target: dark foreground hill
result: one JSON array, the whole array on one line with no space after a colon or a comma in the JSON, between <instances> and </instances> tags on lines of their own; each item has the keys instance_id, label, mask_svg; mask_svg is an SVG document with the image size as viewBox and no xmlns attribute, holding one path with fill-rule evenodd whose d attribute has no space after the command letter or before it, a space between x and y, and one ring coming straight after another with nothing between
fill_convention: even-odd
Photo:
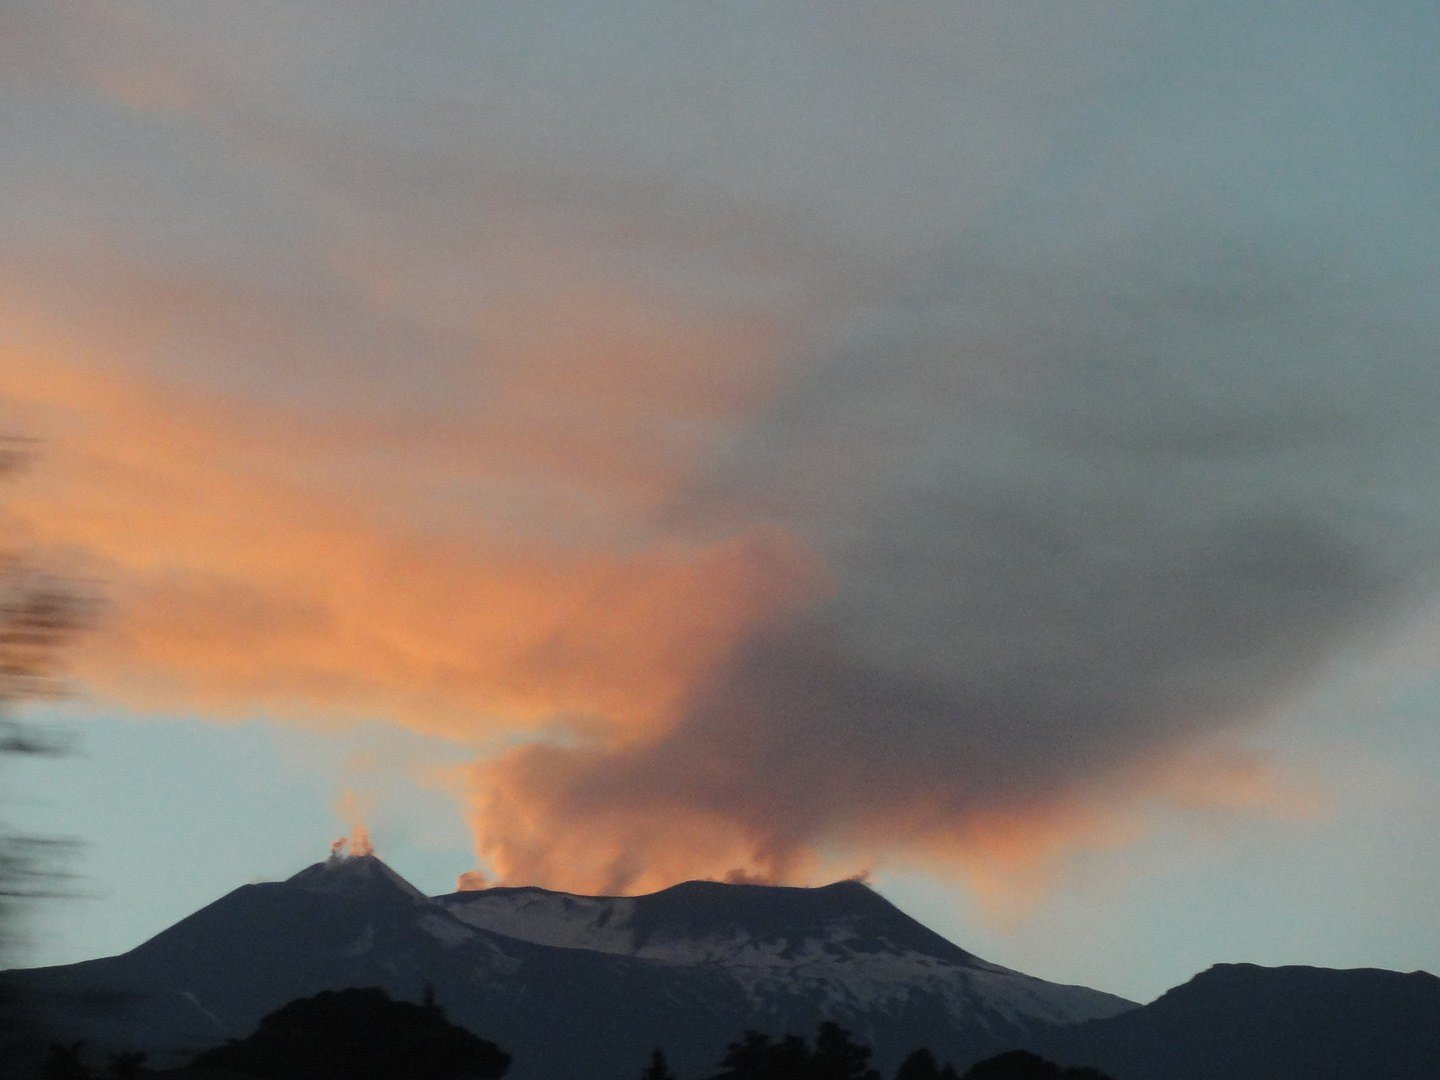
<instances>
[{"instance_id":1,"label":"dark foreground hill","mask_svg":"<svg viewBox=\"0 0 1440 1080\"><path fill-rule=\"evenodd\" d=\"M229 1038L247 1036L263 1016L287 1002L325 990L377 985L399 999L418 1001L430 990L452 1020L512 1052L514 1080L633 1080L654 1046L662 1046L679 1075L700 1075L744 1029L809 1032L825 1019L839 1021L876 1050L876 1062L887 1075L903 1055L922 1043L959 1065L1031 1040L1055 1023L1117 1015L1134 1005L1096 990L1052 984L982 961L923 927L864 886L850 881L811 890L690 882L648 897L593 898L536 890L493 890L428 899L373 856L327 859L282 882L243 886L124 955L70 965L8 974L7 983L44 1001L57 1036L87 1039L98 1054L111 1049L146 1049L157 1064L178 1061Z\"/></svg>"},{"instance_id":2,"label":"dark foreground hill","mask_svg":"<svg viewBox=\"0 0 1440 1080\"><path fill-rule=\"evenodd\" d=\"M328 991L289 1003L261 1019L256 1031L243 1039L225 1043L196 1057L195 1070L229 1071L261 1080L442 1080L446 1078L497 1080L505 1074L512 1059L497 1046L447 1021L438 1005L395 1002L378 987Z\"/></svg>"},{"instance_id":3,"label":"dark foreground hill","mask_svg":"<svg viewBox=\"0 0 1440 1080\"><path fill-rule=\"evenodd\" d=\"M1423 971L1407 974L1373 969L1335 970L1299 966L1272 968L1238 964L1215 966L1148 1005L1116 1017L1085 1023L1042 1039L1036 1046L1054 1060L1095 1065L1123 1080L1440 1080L1440 979Z\"/></svg>"}]
</instances>

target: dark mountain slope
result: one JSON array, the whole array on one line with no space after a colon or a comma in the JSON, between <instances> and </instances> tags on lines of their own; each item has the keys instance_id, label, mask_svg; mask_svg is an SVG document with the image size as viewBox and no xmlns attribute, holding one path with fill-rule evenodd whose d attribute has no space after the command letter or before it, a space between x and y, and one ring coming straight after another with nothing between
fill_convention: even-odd
<instances>
[{"instance_id":1,"label":"dark mountain slope","mask_svg":"<svg viewBox=\"0 0 1440 1080\"><path fill-rule=\"evenodd\" d=\"M1421 972L1406 974L1373 969L1337 970L1297 966L1274 968L1239 964L1215 966L1146 1006L1116 1017L1084 1023L1039 1042L1037 1049L1057 1060L1095 1065L1125 1080L1435 1080L1440 1077L1440 978Z\"/></svg>"}]
</instances>

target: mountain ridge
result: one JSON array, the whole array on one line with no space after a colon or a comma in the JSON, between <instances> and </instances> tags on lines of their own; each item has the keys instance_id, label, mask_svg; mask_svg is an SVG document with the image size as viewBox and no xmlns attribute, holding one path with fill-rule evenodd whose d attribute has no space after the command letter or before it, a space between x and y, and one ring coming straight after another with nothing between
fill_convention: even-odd
<instances>
[{"instance_id":1,"label":"mountain ridge","mask_svg":"<svg viewBox=\"0 0 1440 1080\"><path fill-rule=\"evenodd\" d=\"M1440 978L1423 971L1403 973L1374 968L1336 969L1302 965L1271 967L1247 963L1215 964L1138 1009L1112 1017L1085 1022L1038 1039L1040 1051L1068 1063L1095 1065L1127 1080L1208 1080L1213 1077L1265 1080L1345 1080L1383 1076L1388 1080L1431 1080L1440 1075Z\"/></svg>"},{"instance_id":2,"label":"mountain ridge","mask_svg":"<svg viewBox=\"0 0 1440 1080\"><path fill-rule=\"evenodd\" d=\"M464 922L526 940L588 948L628 955L666 955L665 939L719 939L742 930L754 939L776 941L798 937L842 934L867 920L884 927L886 937L866 941L852 932L845 942L850 949L902 948L977 969L1012 973L1010 969L985 961L924 926L865 884L848 879L819 886L778 886L691 880L649 893L630 896L596 896L556 891L535 886L497 887L439 895L435 899Z\"/></svg>"},{"instance_id":3,"label":"mountain ridge","mask_svg":"<svg viewBox=\"0 0 1440 1080\"><path fill-rule=\"evenodd\" d=\"M744 1031L811 1033L821 1020L835 1020L875 1050L876 1067L889 1076L906 1053L921 1045L960 1067L1005 1050L1023 1048L1067 1064L1095 1066L1123 1080L1431 1080L1440 1075L1440 979L1426 972L1216 964L1143 1006L1089 988L1062 986L994 965L939 936L859 881L804 888L689 881L641 896L595 897L513 885L427 897L381 860L368 855L331 857L280 881L242 885L125 953L72 965L5 973L6 988L48 997L57 1037L88 1039L94 1049L145 1049L156 1064L177 1063L198 1050L244 1034L278 1005L328 989L378 985L397 998L417 1001L433 993L451 1019L501 1046L516 1057L510 1080L631 1080L657 1045L679 1074L704 1075Z\"/></svg>"},{"instance_id":4,"label":"mountain ridge","mask_svg":"<svg viewBox=\"0 0 1440 1080\"><path fill-rule=\"evenodd\" d=\"M589 898L526 887L426 897L376 857L364 855L325 860L280 881L241 886L125 953L80 964L10 973L9 982L50 998L56 1030L99 1047L147 1049L155 1061L177 1061L205 1046L247 1033L263 1015L288 1001L326 989L373 985L415 1001L431 987L452 1018L515 1054L514 1080L580 1075L629 1079L657 1043L680 1071L694 1072L712 1065L743 1030L810 1031L822 1020L835 1019L877 1049L877 1060L887 1069L922 1041L956 1061L1003 1049L1058 1021L1113 1015L1134 1004L1089 988L1060 986L984 962L923 927L871 889L850 881L810 889L692 881L642 897ZM527 939L486 926L484 917L519 900L579 915L557 923L565 933L588 928L631 935L596 949ZM98 1012L83 1005L97 999L111 1004Z\"/></svg>"}]
</instances>

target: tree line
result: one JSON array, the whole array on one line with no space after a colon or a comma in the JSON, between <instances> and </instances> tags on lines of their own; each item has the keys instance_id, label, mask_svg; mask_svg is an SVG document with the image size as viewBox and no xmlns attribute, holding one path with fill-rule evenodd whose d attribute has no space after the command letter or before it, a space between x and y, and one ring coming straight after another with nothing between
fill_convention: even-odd
<instances>
[{"instance_id":1,"label":"tree line","mask_svg":"<svg viewBox=\"0 0 1440 1080\"><path fill-rule=\"evenodd\" d=\"M510 1053L449 1021L431 992L419 1003L395 1001L380 987L322 992L290 1003L264 1017L253 1034L200 1053L188 1069L151 1072L142 1053L119 1053L98 1064L87 1061L84 1043L53 1044L39 1069L40 1080L140 1080L147 1077L183 1078L221 1075L266 1080L501 1080L512 1062ZM872 1050L835 1022L823 1022L811 1038L790 1034L778 1037L751 1030L729 1045L716 1071L692 1080L885 1080L872 1063ZM1026 1051L1011 1051L972 1065L963 1074L922 1046L906 1056L892 1080L1113 1080L1096 1070L1058 1066ZM679 1080L658 1047L638 1074L638 1080Z\"/></svg>"},{"instance_id":2,"label":"tree line","mask_svg":"<svg viewBox=\"0 0 1440 1080\"><path fill-rule=\"evenodd\" d=\"M716 1071L704 1080L884 1080L871 1062L872 1050L839 1025L828 1020L820 1024L812 1041L792 1033L779 1038L752 1029L729 1046ZM929 1048L919 1047L906 1056L894 1074L893 1080L1113 1080L1094 1069L1062 1067L1023 1050L1010 1051L974 1064L961 1074L952 1063L939 1061ZM656 1049L639 1080L680 1080L667 1065L662 1049Z\"/></svg>"}]
</instances>

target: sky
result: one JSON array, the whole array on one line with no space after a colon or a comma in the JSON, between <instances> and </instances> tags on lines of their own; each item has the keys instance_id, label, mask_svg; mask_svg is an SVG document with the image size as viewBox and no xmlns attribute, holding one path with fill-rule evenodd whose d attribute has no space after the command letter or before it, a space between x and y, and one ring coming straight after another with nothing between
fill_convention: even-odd
<instances>
[{"instance_id":1,"label":"sky","mask_svg":"<svg viewBox=\"0 0 1440 1080\"><path fill-rule=\"evenodd\" d=\"M490 882L630 894L697 877L813 885L855 874L965 948L1014 968L1147 1000L1217 961L1440 969L1431 897L1440 892L1440 427L1440 130L1439 11L1424 3L889 2L268 4L9 4L0 26L0 432L33 440L34 459L0 491L3 545L103 593L102 619L69 652L71 699L28 711L72 742L69 756L5 763L5 821L74 840L72 896L33 916L30 963L62 962L124 950L241 883L292 874L362 824L382 857L430 893Z\"/></svg>"}]
</instances>

